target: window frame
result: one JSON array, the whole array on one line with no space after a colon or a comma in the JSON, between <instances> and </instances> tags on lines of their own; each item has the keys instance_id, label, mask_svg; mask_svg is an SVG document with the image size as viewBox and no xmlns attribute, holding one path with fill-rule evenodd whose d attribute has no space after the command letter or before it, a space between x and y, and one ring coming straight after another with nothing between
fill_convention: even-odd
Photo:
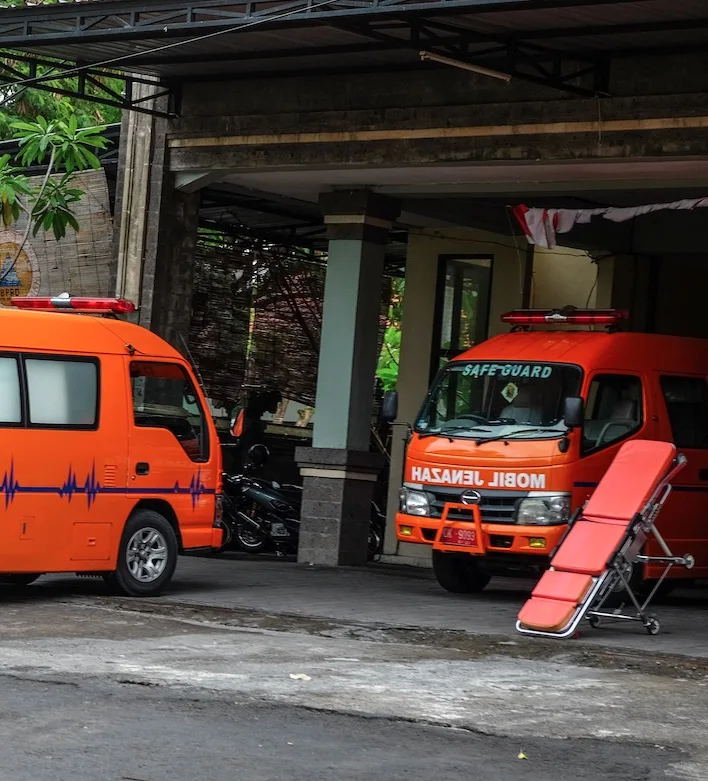
<instances>
[{"instance_id":1,"label":"window frame","mask_svg":"<svg viewBox=\"0 0 708 781\"><path fill-rule=\"evenodd\" d=\"M672 441L676 447L682 450L687 450L708 451L708 443L703 446L690 446L682 444L678 444L670 414L664 388L664 380L685 380L702 382L705 390L706 399L708 399L708 378L702 375L689 375L680 373L664 372L658 372L658 378L659 390L665 413L666 413L668 426Z\"/></svg>"},{"instance_id":2,"label":"window frame","mask_svg":"<svg viewBox=\"0 0 708 781\"><path fill-rule=\"evenodd\" d=\"M0 357L14 358L18 365L18 373L20 385L21 417L21 423L6 423L0 422L0 429L64 430L69 431L95 431L99 429L102 405L102 369L100 357L93 355L89 355L19 351L15 352L5 350L0 352ZM94 411L94 422L90 424L64 424L32 423L30 415L29 381L26 364L27 360L42 360L69 363L89 363L94 365L96 370L96 405Z\"/></svg>"},{"instance_id":3,"label":"window frame","mask_svg":"<svg viewBox=\"0 0 708 781\"><path fill-rule=\"evenodd\" d=\"M142 359L132 358L128 363L128 379L130 404L132 411L132 423L135 428L142 429L164 430L172 435L184 454L192 463L201 464L209 463L212 455L212 438L209 430L207 413L198 392L199 386L195 383L184 365L178 361L161 359L148 358ZM154 364L177 367L194 392L195 402L200 412L203 422L201 429L200 442L201 456L197 459L192 458L173 432L166 426L141 425L137 422L136 417L135 401L133 385L132 366L141 364ZM139 375L145 377L148 375Z\"/></svg>"},{"instance_id":4,"label":"window frame","mask_svg":"<svg viewBox=\"0 0 708 781\"><path fill-rule=\"evenodd\" d=\"M27 417L26 412L26 408L25 391L23 379L23 366L20 353L15 353L8 351L0 351L0 358L14 359L16 365L19 390L20 408L20 422L4 422L0 420L0 429L14 429L25 428L25 422Z\"/></svg>"},{"instance_id":5,"label":"window frame","mask_svg":"<svg viewBox=\"0 0 708 781\"><path fill-rule=\"evenodd\" d=\"M490 253L449 253L438 255L438 262L432 339L431 360L429 375L429 386L446 363L441 365L441 360L449 361L466 350L455 347L445 350L441 345L445 299L446 280L448 269L453 268L457 272L453 292L452 337L459 336L455 329L459 324L462 290L459 284L465 268L476 265L464 261L489 261L487 290L477 327L479 334L484 333L483 341L489 338L489 328L494 278L495 256ZM486 268L482 266L475 267L480 271Z\"/></svg>"},{"instance_id":6,"label":"window frame","mask_svg":"<svg viewBox=\"0 0 708 781\"><path fill-rule=\"evenodd\" d=\"M627 440L642 430L646 423L646 410L648 406L648 386L644 379L643 375L637 372L627 371L623 372L609 369L602 369L588 376L585 397L586 411L591 389L594 382L603 377L631 378L639 381L641 394L641 406L637 427L626 432L623 436L605 443L600 446L586 447L584 433L588 419L584 419L581 443L581 458L601 452L608 448L619 444Z\"/></svg>"},{"instance_id":7,"label":"window frame","mask_svg":"<svg viewBox=\"0 0 708 781\"><path fill-rule=\"evenodd\" d=\"M50 430L95 431L100 428L101 396L102 382L100 357L91 355L85 356L73 354L23 352L21 356L23 388L25 396L26 428L33 429ZM29 390L29 379L26 365L28 360L48 361L70 363L88 363L94 365L96 372L96 404L94 410L94 422L90 424L61 424L35 423L31 421L30 397Z\"/></svg>"}]
</instances>

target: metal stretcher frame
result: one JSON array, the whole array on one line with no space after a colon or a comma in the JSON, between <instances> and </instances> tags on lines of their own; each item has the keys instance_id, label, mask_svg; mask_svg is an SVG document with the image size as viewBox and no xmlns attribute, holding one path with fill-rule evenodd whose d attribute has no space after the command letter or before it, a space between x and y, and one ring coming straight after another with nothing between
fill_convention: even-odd
<instances>
[{"instance_id":1,"label":"metal stretcher frame","mask_svg":"<svg viewBox=\"0 0 708 781\"><path fill-rule=\"evenodd\" d=\"M593 628L599 626L601 619L640 621L648 633L653 635L659 633L660 625L655 616L648 614L647 610L661 585L673 567L678 565L690 569L696 564L692 555L675 556L654 524L672 489L672 481L686 464L685 455L678 454L665 474L659 478L649 498L628 524L626 531L602 574L592 577L592 585L579 603L568 622L558 630L532 628L523 624L520 618L516 623L517 630L523 634L542 637L566 638L574 635L583 619L587 619ZM647 597L641 600L635 595L630 583L632 566L635 562L665 564L664 571ZM625 589L635 613L625 613L623 607L611 611L605 606L611 594L621 588ZM577 522L585 519L584 510L592 499L584 507L576 512L552 556L549 572L554 572L553 560ZM650 535L654 537L664 555L660 556L643 555L641 551Z\"/></svg>"}]
</instances>

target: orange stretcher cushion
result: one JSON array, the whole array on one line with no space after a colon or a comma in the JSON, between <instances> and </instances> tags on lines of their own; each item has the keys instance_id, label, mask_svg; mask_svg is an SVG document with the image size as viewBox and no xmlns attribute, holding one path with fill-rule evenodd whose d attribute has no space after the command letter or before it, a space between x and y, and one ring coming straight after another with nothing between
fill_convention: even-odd
<instances>
[{"instance_id":1,"label":"orange stretcher cushion","mask_svg":"<svg viewBox=\"0 0 708 781\"><path fill-rule=\"evenodd\" d=\"M580 520L575 523L562 543L558 551L551 561L551 565L556 569L572 573L580 573L593 576L598 576L606 570L607 564L618 548L626 533L626 527Z\"/></svg>"},{"instance_id":2,"label":"orange stretcher cushion","mask_svg":"<svg viewBox=\"0 0 708 781\"><path fill-rule=\"evenodd\" d=\"M542 576L532 593L532 597L560 600L579 604L585 599L593 584L593 579L588 575L552 570L548 570Z\"/></svg>"},{"instance_id":3,"label":"orange stretcher cushion","mask_svg":"<svg viewBox=\"0 0 708 781\"><path fill-rule=\"evenodd\" d=\"M671 443L654 441L632 440L623 445L591 497L583 512L583 516L602 522L606 520L630 522L635 515L642 510L661 480L668 473L676 454L675 446Z\"/></svg>"},{"instance_id":4,"label":"orange stretcher cushion","mask_svg":"<svg viewBox=\"0 0 708 781\"><path fill-rule=\"evenodd\" d=\"M547 599L532 596L525 604L521 610L518 617L521 624L528 628L540 631L558 632L566 628L570 623L576 611L576 605L571 602Z\"/></svg>"}]
</instances>

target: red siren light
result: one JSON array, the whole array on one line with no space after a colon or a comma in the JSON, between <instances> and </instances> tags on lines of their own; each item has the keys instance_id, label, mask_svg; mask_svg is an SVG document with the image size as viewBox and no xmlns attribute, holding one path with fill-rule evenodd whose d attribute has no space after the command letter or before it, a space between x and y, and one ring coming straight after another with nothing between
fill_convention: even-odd
<instances>
[{"instance_id":1,"label":"red siren light","mask_svg":"<svg viewBox=\"0 0 708 781\"><path fill-rule=\"evenodd\" d=\"M614 309L583 309L567 308L554 310L514 310L503 315L501 319L506 324L514 326L549 325L557 324L570 325L580 325L587 326L592 325L615 326L629 319L629 311Z\"/></svg>"},{"instance_id":2,"label":"red siren light","mask_svg":"<svg viewBox=\"0 0 708 781\"><path fill-rule=\"evenodd\" d=\"M72 297L65 295L54 297L16 297L11 300L11 304L19 309L42 311L59 311L81 313L92 313L127 314L136 311L135 304L128 300L116 298Z\"/></svg>"}]
</instances>

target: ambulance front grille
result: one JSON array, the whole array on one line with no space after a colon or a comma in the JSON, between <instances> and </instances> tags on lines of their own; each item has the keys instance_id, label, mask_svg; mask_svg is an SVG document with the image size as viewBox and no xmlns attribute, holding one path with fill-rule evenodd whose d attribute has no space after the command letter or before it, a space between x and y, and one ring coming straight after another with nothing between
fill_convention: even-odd
<instances>
[{"instance_id":1,"label":"ambulance front grille","mask_svg":"<svg viewBox=\"0 0 708 781\"><path fill-rule=\"evenodd\" d=\"M526 492L488 491L481 491L482 499L479 505L483 522L506 524L516 523L515 514L518 501L528 495ZM441 517L445 502L461 503L462 490L454 489L426 488L426 492L435 498L431 505L431 513L433 517ZM470 514L463 511L454 510L449 513L449 518L455 520L466 520L470 519Z\"/></svg>"}]
</instances>

